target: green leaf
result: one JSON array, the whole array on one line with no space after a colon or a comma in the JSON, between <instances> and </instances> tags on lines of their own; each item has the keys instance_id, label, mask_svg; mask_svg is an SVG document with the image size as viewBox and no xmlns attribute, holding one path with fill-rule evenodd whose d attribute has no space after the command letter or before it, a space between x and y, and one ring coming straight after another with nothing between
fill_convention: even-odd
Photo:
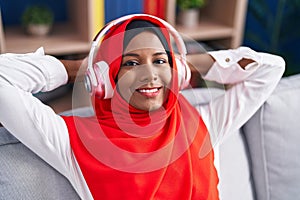
<instances>
[{"instance_id":1,"label":"green leaf","mask_svg":"<svg viewBox=\"0 0 300 200\"><path fill-rule=\"evenodd\" d=\"M206 0L177 0L177 4L180 9L183 10L195 8L199 8L203 7L206 3Z\"/></svg>"},{"instance_id":2,"label":"green leaf","mask_svg":"<svg viewBox=\"0 0 300 200\"><path fill-rule=\"evenodd\" d=\"M27 7L23 13L22 16L21 21L22 19L22 24L26 26L29 24L46 24L48 25L53 23L54 16L52 12L48 7L44 6L29 6L31 7Z\"/></svg>"}]
</instances>

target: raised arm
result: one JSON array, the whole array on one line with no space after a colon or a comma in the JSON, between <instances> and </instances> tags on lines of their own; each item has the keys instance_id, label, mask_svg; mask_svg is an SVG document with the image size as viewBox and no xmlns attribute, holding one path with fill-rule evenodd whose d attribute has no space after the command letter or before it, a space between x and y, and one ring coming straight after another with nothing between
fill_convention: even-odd
<instances>
[{"instance_id":1,"label":"raised arm","mask_svg":"<svg viewBox=\"0 0 300 200\"><path fill-rule=\"evenodd\" d=\"M234 50L225 50L210 52L207 54L202 56L206 58L211 56L212 62L204 62L209 63L206 71L203 70L203 64L201 69L203 72L203 78L209 80L218 82L222 84L231 84L230 89L226 90L223 95L213 100L207 106L199 106L198 109L210 133L213 145L217 143L219 139L228 133L233 132L238 129L252 116L271 94L282 76L284 71L285 63L281 57L265 53L258 53L246 47L242 47Z\"/></svg>"},{"instance_id":2,"label":"raised arm","mask_svg":"<svg viewBox=\"0 0 300 200\"><path fill-rule=\"evenodd\" d=\"M70 152L68 133L64 122L60 116L56 115L52 109L33 96L31 93L44 92L52 90L66 83L68 78L65 67L60 61L53 57L44 55L43 49L39 49L37 52L26 54L4 54L0 55L0 118L2 125L23 143L62 173L66 175L66 163L68 163L67 156Z\"/></svg>"},{"instance_id":3,"label":"raised arm","mask_svg":"<svg viewBox=\"0 0 300 200\"><path fill-rule=\"evenodd\" d=\"M216 61L213 56L208 53L205 53L197 55L197 57L194 57L194 59L190 65L191 68L194 68L194 70L199 72L200 73L204 76L211 68L215 62ZM244 69L247 65L253 62L255 62L254 60L245 58L240 58L240 60L238 62L239 66Z\"/></svg>"}]
</instances>

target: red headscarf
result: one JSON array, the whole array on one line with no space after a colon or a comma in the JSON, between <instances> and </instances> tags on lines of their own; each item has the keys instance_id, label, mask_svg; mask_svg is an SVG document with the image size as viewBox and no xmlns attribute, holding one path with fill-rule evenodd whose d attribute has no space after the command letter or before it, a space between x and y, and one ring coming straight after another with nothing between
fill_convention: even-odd
<instances>
[{"instance_id":1,"label":"red headscarf","mask_svg":"<svg viewBox=\"0 0 300 200\"><path fill-rule=\"evenodd\" d=\"M95 110L96 116L86 118L72 117L64 117L70 136L71 146L81 170L94 199L195 199L199 200L218 199L217 183L218 179L213 163L213 151L209 151L205 156L200 156L199 152L204 145L211 150L207 129L198 113L179 92L176 67L174 55L170 54L173 65L173 77L172 82L167 100L162 108L151 112L139 110L128 104L116 91L111 99L104 100L93 98L93 103ZM141 16L136 16L113 27L105 37L97 55L96 59L103 60L109 63L109 74L113 87L121 65L122 57L124 33L128 24L136 19L148 21L160 28L171 50L170 40L168 31L161 22L152 18Z\"/></svg>"}]
</instances>

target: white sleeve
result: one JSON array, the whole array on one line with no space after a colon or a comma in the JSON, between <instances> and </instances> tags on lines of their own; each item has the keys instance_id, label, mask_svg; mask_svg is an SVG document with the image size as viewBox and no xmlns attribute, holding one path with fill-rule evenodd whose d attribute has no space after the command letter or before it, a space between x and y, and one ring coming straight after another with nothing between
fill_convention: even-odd
<instances>
[{"instance_id":1,"label":"white sleeve","mask_svg":"<svg viewBox=\"0 0 300 200\"><path fill-rule=\"evenodd\" d=\"M43 91L50 91L67 82L67 73L62 63L53 57L44 55L43 49L39 49L35 53L21 54L0 54L0 123L24 144L63 174L67 176L67 171L66 166L71 163L70 158L71 153L70 149L68 132L64 120L59 116L49 107L45 105L31 94Z\"/></svg>"},{"instance_id":2,"label":"white sleeve","mask_svg":"<svg viewBox=\"0 0 300 200\"><path fill-rule=\"evenodd\" d=\"M0 54L0 123L17 138L39 156L66 177L71 183L82 199L93 199L73 153L70 144L68 130L64 120L49 107L33 96L32 93L36 93L42 91L50 91L66 83L68 78L66 70L62 63L54 57L45 55L43 49L41 48L34 53L22 54Z\"/></svg>"},{"instance_id":3,"label":"white sleeve","mask_svg":"<svg viewBox=\"0 0 300 200\"><path fill-rule=\"evenodd\" d=\"M200 106L197 107L207 127L210 134L213 146L215 146L222 137L240 128L259 108L267 99L271 94L275 88L283 74L285 67L285 62L281 57L265 53L258 53L246 47L241 47L234 50L222 50L208 53L213 56L216 61L206 75L203 76L204 79L215 81L224 84L232 84L232 87L224 92L224 94L213 100L209 104ZM253 59L255 62L248 65L244 70L238 63L242 58Z\"/></svg>"}]
</instances>

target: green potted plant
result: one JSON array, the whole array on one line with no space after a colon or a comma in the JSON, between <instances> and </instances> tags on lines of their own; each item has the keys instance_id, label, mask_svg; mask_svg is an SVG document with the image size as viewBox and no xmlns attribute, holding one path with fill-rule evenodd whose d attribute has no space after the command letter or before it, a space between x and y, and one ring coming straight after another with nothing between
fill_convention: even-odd
<instances>
[{"instance_id":1,"label":"green potted plant","mask_svg":"<svg viewBox=\"0 0 300 200\"><path fill-rule=\"evenodd\" d=\"M45 6L34 5L26 8L22 15L22 23L26 30L29 34L41 36L46 35L48 34L52 26L54 17L53 13L49 8Z\"/></svg>"},{"instance_id":2,"label":"green potted plant","mask_svg":"<svg viewBox=\"0 0 300 200\"><path fill-rule=\"evenodd\" d=\"M197 25L199 21L200 9L201 8L205 6L207 0L177 0L177 5L179 9L178 22L180 24L187 27L193 27Z\"/></svg>"}]
</instances>

